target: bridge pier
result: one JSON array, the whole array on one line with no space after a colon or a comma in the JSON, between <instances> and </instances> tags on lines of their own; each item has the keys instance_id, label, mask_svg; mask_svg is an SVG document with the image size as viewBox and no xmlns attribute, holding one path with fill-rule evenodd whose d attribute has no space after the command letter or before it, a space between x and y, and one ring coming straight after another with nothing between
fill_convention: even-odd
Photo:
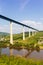
<instances>
[{"instance_id":1,"label":"bridge pier","mask_svg":"<svg viewBox=\"0 0 43 65\"><path fill-rule=\"evenodd\" d=\"M35 30L35 34L36 36L36 32Z\"/></svg>"},{"instance_id":2,"label":"bridge pier","mask_svg":"<svg viewBox=\"0 0 43 65\"><path fill-rule=\"evenodd\" d=\"M31 37L31 33L29 28L29 37Z\"/></svg>"},{"instance_id":3,"label":"bridge pier","mask_svg":"<svg viewBox=\"0 0 43 65\"><path fill-rule=\"evenodd\" d=\"M32 36L34 36L34 31L32 31Z\"/></svg>"},{"instance_id":4,"label":"bridge pier","mask_svg":"<svg viewBox=\"0 0 43 65\"><path fill-rule=\"evenodd\" d=\"M12 28L12 22L10 22L10 43L13 44L13 39Z\"/></svg>"},{"instance_id":5,"label":"bridge pier","mask_svg":"<svg viewBox=\"0 0 43 65\"><path fill-rule=\"evenodd\" d=\"M25 40L25 34L24 25L23 28L23 40Z\"/></svg>"}]
</instances>

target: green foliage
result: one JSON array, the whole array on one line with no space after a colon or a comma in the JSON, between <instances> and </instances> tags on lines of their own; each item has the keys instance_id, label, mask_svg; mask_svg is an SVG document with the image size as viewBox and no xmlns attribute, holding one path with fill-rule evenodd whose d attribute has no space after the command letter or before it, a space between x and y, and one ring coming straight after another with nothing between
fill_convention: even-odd
<instances>
[{"instance_id":1,"label":"green foliage","mask_svg":"<svg viewBox=\"0 0 43 65\"><path fill-rule=\"evenodd\" d=\"M35 46L35 49L38 51L40 51L40 48L38 44Z\"/></svg>"},{"instance_id":2,"label":"green foliage","mask_svg":"<svg viewBox=\"0 0 43 65\"><path fill-rule=\"evenodd\" d=\"M26 33L25 37L26 35L26 40L23 41L22 36L23 38L23 34L22 33L20 34L16 34L14 35L13 33L13 43L15 44L11 45L10 42L10 35L7 35L3 38L7 39L3 41L0 41L0 47L7 47L8 43L10 45L8 46L15 48L15 47L18 48L25 48L29 49L30 48L34 48L34 46L38 43L38 39L39 40L42 35L43 37L43 32L39 32L35 35L30 37L31 38L27 37L29 33L28 32L24 32Z\"/></svg>"},{"instance_id":3,"label":"green foliage","mask_svg":"<svg viewBox=\"0 0 43 65\"><path fill-rule=\"evenodd\" d=\"M9 56L9 57L5 55L2 55L0 59L0 65L43 65L43 61L39 60L41 61L37 60L37 61L32 59L28 59L18 56L17 57L13 56Z\"/></svg>"}]
</instances>

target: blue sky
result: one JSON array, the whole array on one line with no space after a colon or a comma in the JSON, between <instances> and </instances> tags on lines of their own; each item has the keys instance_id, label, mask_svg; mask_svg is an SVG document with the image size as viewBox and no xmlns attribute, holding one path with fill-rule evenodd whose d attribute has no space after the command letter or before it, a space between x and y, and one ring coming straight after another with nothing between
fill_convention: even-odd
<instances>
[{"instance_id":1,"label":"blue sky","mask_svg":"<svg viewBox=\"0 0 43 65\"><path fill-rule=\"evenodd\" d=\"M39 29L39 30L43 30L43 0L0 0L0 14L1 14L8 17L33 27ZM8 27L9 27L9 22L3 20L0 20L0 31L9 32L9 28ZM13 24L13 34L15 29L16 31L15 33L17 33L18 32L18 30L21 31L21 29L19 30L20 26L16 25L16 24ZM18 30L16 30L16 28L18 28ZM5 22L5 23L4 22Z\"/></svg>"}]
</instances>

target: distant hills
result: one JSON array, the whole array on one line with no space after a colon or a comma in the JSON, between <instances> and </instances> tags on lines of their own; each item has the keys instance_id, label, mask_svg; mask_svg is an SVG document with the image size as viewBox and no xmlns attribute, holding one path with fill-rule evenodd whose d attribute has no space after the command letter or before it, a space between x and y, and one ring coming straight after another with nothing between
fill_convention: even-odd
<instances>
[{"instance_id":1,"label":"distant hills","mask_svg":"<svg viewBox=\"0 0 43 65\"><path fill-rule=\"evenodd\" d=\"M4 32L0 32L0 35L8 35L9 33Z\"/></svg>"},{"instance_id":2,"label":"distant hills","mask_svg":"<svg viewBox=\"0 0 43 65\"><path fill-rule=\"evenodd\" d=\"M0 32L0 36L5 35L9 35L11 33L4 32ZM29 32L24 32L27 34L29 34ZM19 34L23 34L21 33L16 33ZM43 31L39 31L39 32L43 32Z\"/></svg>"}]
</instances>

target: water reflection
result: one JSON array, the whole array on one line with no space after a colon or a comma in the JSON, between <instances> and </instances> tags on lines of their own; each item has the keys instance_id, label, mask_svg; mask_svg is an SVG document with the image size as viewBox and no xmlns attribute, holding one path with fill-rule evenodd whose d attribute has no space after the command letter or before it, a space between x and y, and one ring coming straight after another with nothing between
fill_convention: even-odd
<instances>
[{"instance_id":1,"label":"water reflection","mask_svg":"<svg viewBox=\"0 0 43 65\"><path fill-rule=\"evenodd\" d=\"M16 49L10 49L10 55L11 55L18 56L16 55L23 56L24 56L29 52L25 49L18 50Z\"/></svg>"},{"instance_id":2,"label":"water reflection","mask_svg":"<svg viewBox=\"0 0 43 65\"><path fill-rule=\"evenodd\" d=\"M0 48L0 55L7 54L5 55L9 55L9 47L5 48Z\"/></svg>"},{"instance_id":3,"label":"water reflection","mask_svg":"<svg viewBox=\"0 0 43 65\"><path fill-rule=\"evenodd\" d=\"M10 55L13 55L13 49L10 49Z\"/></svg>"},{"instance_id":4,"label":"water reflection","mask_svg":"<svg viewBox=\"0 0 43 65\"><path fill-rule=\"evenodd\" d=\"M29 55L26 57L32 59L30 58L34 59L38 59L36 60L40 59L38 60L43 60L43 50L40 50L40 52L34 51Z\"/></svg>"},{"instance_id":5,"label":"water reflection","mask_svg":"<svg viewBox=\"0 0 43 65\"><path fill-rule=\"evenodd\" d=\"M43 50L37 49L38 50L33 50L21 49L19 50L15 49L11 49L8 47L6 48L0 48L0 55L5 54L9 56L12 55L17 56L18 55L28 58L36 58L39 59L37 58L43 59Z\"/></svg>"}]
</instances>

